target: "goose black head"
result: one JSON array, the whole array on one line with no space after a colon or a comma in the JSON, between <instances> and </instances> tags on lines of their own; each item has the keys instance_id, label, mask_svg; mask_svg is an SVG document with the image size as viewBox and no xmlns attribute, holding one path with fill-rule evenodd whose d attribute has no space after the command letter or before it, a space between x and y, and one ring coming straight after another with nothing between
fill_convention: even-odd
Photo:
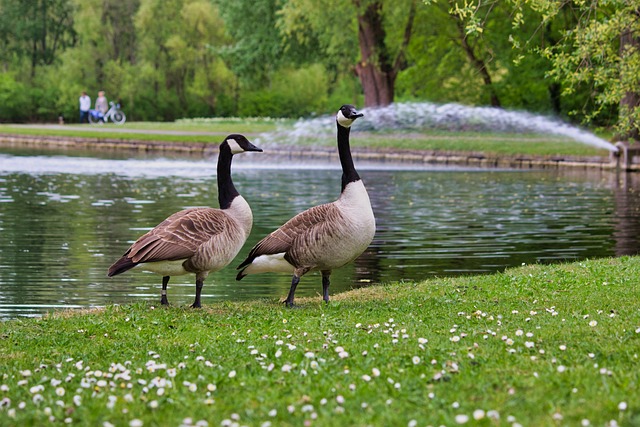
<instances>
[{"instance_id":1,"label":"goose black head","mask_svg":"<svg viewBox=\"0 0 640 427\"><path fill-rule=\"evenodd\" d=\"M245 136L238 134L231 134L225 138L220 147L222 150L225 145L231 150L231 154L236 154L249 151L260 152L264 151L262 149L257 147L250 142Z\"/></svg>"},{"instance_id":2,"label":"goose black head","mask_svg":"<svg viewBox=\"0 0 640 427\"><path fill-rule=\"evenodd\" d=\"M348 129L356 119L363 116L363 114L358 112L354 105L346 104L341 107L336 116L336 120L339 125Z\"/></svg>"}]
</instances>

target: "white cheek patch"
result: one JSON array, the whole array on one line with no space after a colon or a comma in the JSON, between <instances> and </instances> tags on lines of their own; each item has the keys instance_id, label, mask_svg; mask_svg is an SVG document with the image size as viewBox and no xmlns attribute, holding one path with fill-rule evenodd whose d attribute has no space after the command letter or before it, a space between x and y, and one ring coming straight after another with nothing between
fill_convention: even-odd
<instances>
[{"instance_id":1,"label":"white cheek patch","mask_svg":"<svg viewBox=\"0 0 640 427\"><path fill-rule=\"evenodd\" d=\"M244 149L242 149L235 139L229 138L231 139L227 139L227 143L229 146L233 154L236 154L244 152Z\"/></svg>"},{"instance_id":2,"label":"white cheek patch","mask_svg":"<svg viewBox=\"0 0 640 427\"><path fill-rule=\"evenodd\" d=\"M353 119L349 119L344 116L341 110L339 110L337 114L337 120L340 125L347 128L351 126L354 121Z\"/></svg>"}]
</instances>

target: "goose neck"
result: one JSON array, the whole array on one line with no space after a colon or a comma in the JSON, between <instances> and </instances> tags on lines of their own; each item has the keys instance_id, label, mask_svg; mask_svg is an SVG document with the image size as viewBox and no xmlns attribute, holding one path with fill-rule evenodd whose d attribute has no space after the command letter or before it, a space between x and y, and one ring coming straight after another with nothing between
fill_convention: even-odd
<instances>
[{"instance_id":1,"label":"goose neck","mask_svg":"<svg viewBox=\"0 0 640 427\"><path fill-rule=\"evenodd\" d=\"M231 178L231 169L232 157L233 155L228 147L226 149L222 148L218 158L217 171L218 198L220 209L228 209L235 197L239 196L239 194L235 187Z\"/></svg>"},{"instance_id":2,"label":"goose neck","mask_svg":"<svg viewBox=\"0 0 640 427\"><path fill-rule=\"evenodd\" d=\"M338 151L343 173L342 176L342 191L350 182L354 182L360 180L360 178L355 168L352 157L349 140L350 132L350 128L341 126L338 122L337 127Z\"/></svg>"}]
</instances>

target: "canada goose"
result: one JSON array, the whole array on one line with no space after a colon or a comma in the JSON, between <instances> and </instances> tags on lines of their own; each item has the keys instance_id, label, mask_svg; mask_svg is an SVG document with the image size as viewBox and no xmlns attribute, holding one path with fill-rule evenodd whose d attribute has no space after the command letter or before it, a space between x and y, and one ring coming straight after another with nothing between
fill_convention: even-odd
<instances>
[{"instance_id":1,"label":"canada goose","mask_svg":"<svg viewBox=\"0 0 640 427\"><path fill-rule=\"evenodd\" d=\"M218 198L220 209L203 207L186 209L173 214L140 238L108 270L109 277L122 273L136 266L163 276L161 304L168 304L166 293L167 285L171 276L196 273L196 296L192 307L197 308L201 307L201 292L204 281L210 272L218 271L230 263L240 250L250 233L252 226L252 213L249 205L236 189L231 178L232 155L248 151L262 152L263 150L255 146L242 135L231 134L220 144L217 169Z\"/></svg>"},{"instance_id":2,"label":"canada goose","mask_svg":"<svg viewBox=\"0 0 640 427\"><path fill-rule=\"evenodd\" d=\"M325 302L329 302L330 275L332 271L352 261L365 251L373 239L375 232L375 219L367 192L354 166L349 143L350 127L355 119L364 116L351 105L343 105L336 115L338 152L342 168L342 191L337 201L313 207L296 215L282 226L263 239L253 247L245 261L238 266L239 272L236 279L241 280L245 275L267 272L284 272L293 273L291 285L285 304L291 307L294 302L294 294L301 277L308 272L318 270L322 273L323 298Z\"/></svg>"}]
</instances>

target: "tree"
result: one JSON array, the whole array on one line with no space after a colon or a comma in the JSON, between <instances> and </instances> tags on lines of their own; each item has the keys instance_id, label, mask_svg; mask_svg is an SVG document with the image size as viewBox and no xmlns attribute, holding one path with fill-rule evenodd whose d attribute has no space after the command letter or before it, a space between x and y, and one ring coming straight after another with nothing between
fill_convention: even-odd
<instances>
[{"instance_id":1,"label":"tree","mask_svg":"<svg viewBox=\"0 0 640 427\"><path fill-rule=\"evenodd\" d=\"M353 0L357 8L358 36L361 58L355 68L363 87L366 107L390 105L394 100L395 90L395 82L399 71L406 67L405 53L411 39L416 11L416 1L412 0L409 6L408 15L401 44L393 59L387 44L386 33L383 21L383 6L381 1L366 2L362 0Z\"/></svg>"},{"instance_id":2,"label":"tree","mask_svg":"<svg viewBox=\"0 0 640 427\"><path fill-rule=\"evenodd\" d=\"M413 24L416 13L416 0L407 0L394 2L379 0L357 0L337 2L328 1L290 0L285 3L281 12L280 24L285 34L297 38L302 44L312 39L317 41L325 56L325 62L344 64L358 76L364 92L365 106L384 106L393 102L395 95L395 82L399 72L407 67L406 51L413 34ZM357 49L360 53L359 58L353 53ZM353 45L357 39L357 46ZM308 30L312 31L311 37Z\"/></svg>"},{"instance_id":3,"label":"tree","mask_svg":"<svg viewBox=\"0 0 640 427\"><path fill-rule=\"evenodd\" d=\"M101 20L103 31L99 34L107 40L110 48L111 58L121 63L135 63L137 54L136 35L134 19L140 6L140 0L109 0L101 2L102 9Z\"/></svg>"},{"instance_id":4,"label":"tree","mask_svg":"<svg viewBox=\"0 0 640 427\"><path fill-rule=\"evenodd\" d=\"M225 45L228 39L225 33L223 22L217 7L207 0L196 0L184 5L181 12L181 17L184 24L180 35L175 35L173 41L177 41L179 51L173 52L176 57L183 56L188 61L183 66L188 77L186 86L187 98L195 96L209 108L206 114L215 114L217 110L217 100L219 95L225 91L225 83L230 85L229 73L218 52L220 46Z\"/></svg>"},{"instance_id":5,"label":"tree","mask_svg":"<svg viewBox=\"0 0 640 427\"><path fill-rule=\"evenodd\" d=\"M260 82L268 81L271 72L281 66L284 58L284 40L277 25L279 6L278 0L235 0L235 1L219 1L220 13L231 39L225 47L220 50L223 56L228 62L231 69L247 84L260 86Z\"/></svg>"},{"instance_id":6,"label":"tree","mask_svg":"<svg viewBox=\"0 0 640 427\"><path fill-rule=\"evenodd\" d=\"M620 101L620 114L625 121L618 137L620 139L632 139L636 141L640 141L640 60L638 56L640 53L640 32L637 25L632 25L632 22L640 18L640 9L636 8L635 12L631 12L637 15L623 27L621 32L619 54L622 66L620 70L620 80L623 84L622 93Z\"/></svg>"},{"instance_id":7,"label":"tree","mask_svg":"<svg viewBox=\"0 0 640 427\"><path fill-rule=\"evenodd\" d=\"M513 31L511 22L512 6L508 3L497 0L469 1L455 0L425 1L417 10L414 35L407 51L408 66L399 76L397 87L400 98L425 99L437 102L456 102L474 105L490 105L496 107L512 108L547 113L551 111L561 115L563 107L555 94L558 83L544 77L550 66L549 61L537 55L523 55L520 51L513 49L509 39ZM522 26L521 31L535 33L538 24L529 25L527 20ZM549 31L543 34L544 38L556 32ZM546 41L539 39L541 45Z\"/></svg>"},{"instance_id":8,"label":"tree","mask_svg":"<svg viewBox=\"0 0 640 427\"><path fill-rule=\"evenodd\" d=\"M640 132L640 27L638 23L640 16L640 0L609 0L605 1L591 0L577 2L566 0L555 2L544 0L511 0L515 6L516 12L514 22L516 26L521 24L522 11L527 7L541 14L540 28L568 13L576 17L572 25L568 26L556 44L541 48L532 49L551 60L553 67L549 75L565 83L565 94L574 94L580 87L589 86L596 106L586 117L587 121L593 122L606 115L613 109L618 109L615 128L618 133L618 138L639 140ZM528 47L525 39L523 46Z\"/></svg>"},{"instance_id":9,"label":"tree","mask_svg":"<svg viewBox=\"0 0 640 427\"><path fill-rule=\"evenodd\" d=\"M455 31L451 38L462 52L481 80L484 87L484 92L491 106L496 107L508 106L541 109L539 102L529 102L534 87L539 87L549 69L548 61L540 61L530 56L523 56L520 51L514 51L509 42L513 37L512 18L513 9L508 3L497 0L449 0L445 2L434 0L424 0L427 5L440 8L447 14L455 27ZM521 23L519 31L531 35L530 42L546 47L556 36L556 30L550 24L542 29L537 25L538 15L527 9L525 14L518 15ZM561 114L562 110L559 93L560 83L548 80L545 84L550 106L554 113ZM514 90L521 93L521 100L515 99Z\"/></svg>"},{"instance_id":10,"label":"tree","mask_svg":"<svg viewBox=\"0 0 640 427\"><path fill-rule=\"evenodd\" d=\"M56 103L60 96L60 89L55 85L47 85L47 74L59 65L59 59L61 54L77 43L77 34L74 28L74 6L71 0L0 0L0 54L1 72L0 99L8 99L0 109L2 120L20 121L49 119L56 116ZM15 88L21 88L20 94L16 96Z\"/></svg>"},{"instance_id":11,"label":"tree","mask_svg":"<svg viewBox=\"0 0 640 427\"><path fill-rule=\"evenodd\" d=\"M490 105L494 107L501 107L501 103L497 92L493 84L493 80L487 63L493 56L492 52L483 45L483 39L480 37L474 37L482 34L487 23L488 18L495 6L495 2L484 2L479 1L475 4L465 1L463 6L460 2L455 0L448 0L449 14L455 25L457 32L457 41L471 64L476 71L481 77L490 97Z\"/></svg>"},{"instance_id":12,"label":"tree","mask_svg":"<svg viewBox=\"0 0 640 427\"><path fill-rule=\"evenodd\" d=\"M12 54L20 58L28 58L30 65L30 77L35 77L38 66L52 65L59 51L75 43L75 32L73 28L73 11L71 0L36 0L32 1L0 0L0 40L3 59L7 62Z\"/></svg>"},{"instance_id":13,"label":"tree","mask_svg":"<svg viewBox=\"0 0 640 427\"><path fill-rule=\"evenodd\" d=\"M153 111L152 119L171 120L181 116L202 115L212 115L217 113L218 98L231 92L229 73L218 52L221 47L228 41L217 6L208 0L142 0L140 8L135 18L138 46L137 62L135 68L139 73L132 79L136 82L138 98L145 110Z\"/></svg>"}]
</instances>

